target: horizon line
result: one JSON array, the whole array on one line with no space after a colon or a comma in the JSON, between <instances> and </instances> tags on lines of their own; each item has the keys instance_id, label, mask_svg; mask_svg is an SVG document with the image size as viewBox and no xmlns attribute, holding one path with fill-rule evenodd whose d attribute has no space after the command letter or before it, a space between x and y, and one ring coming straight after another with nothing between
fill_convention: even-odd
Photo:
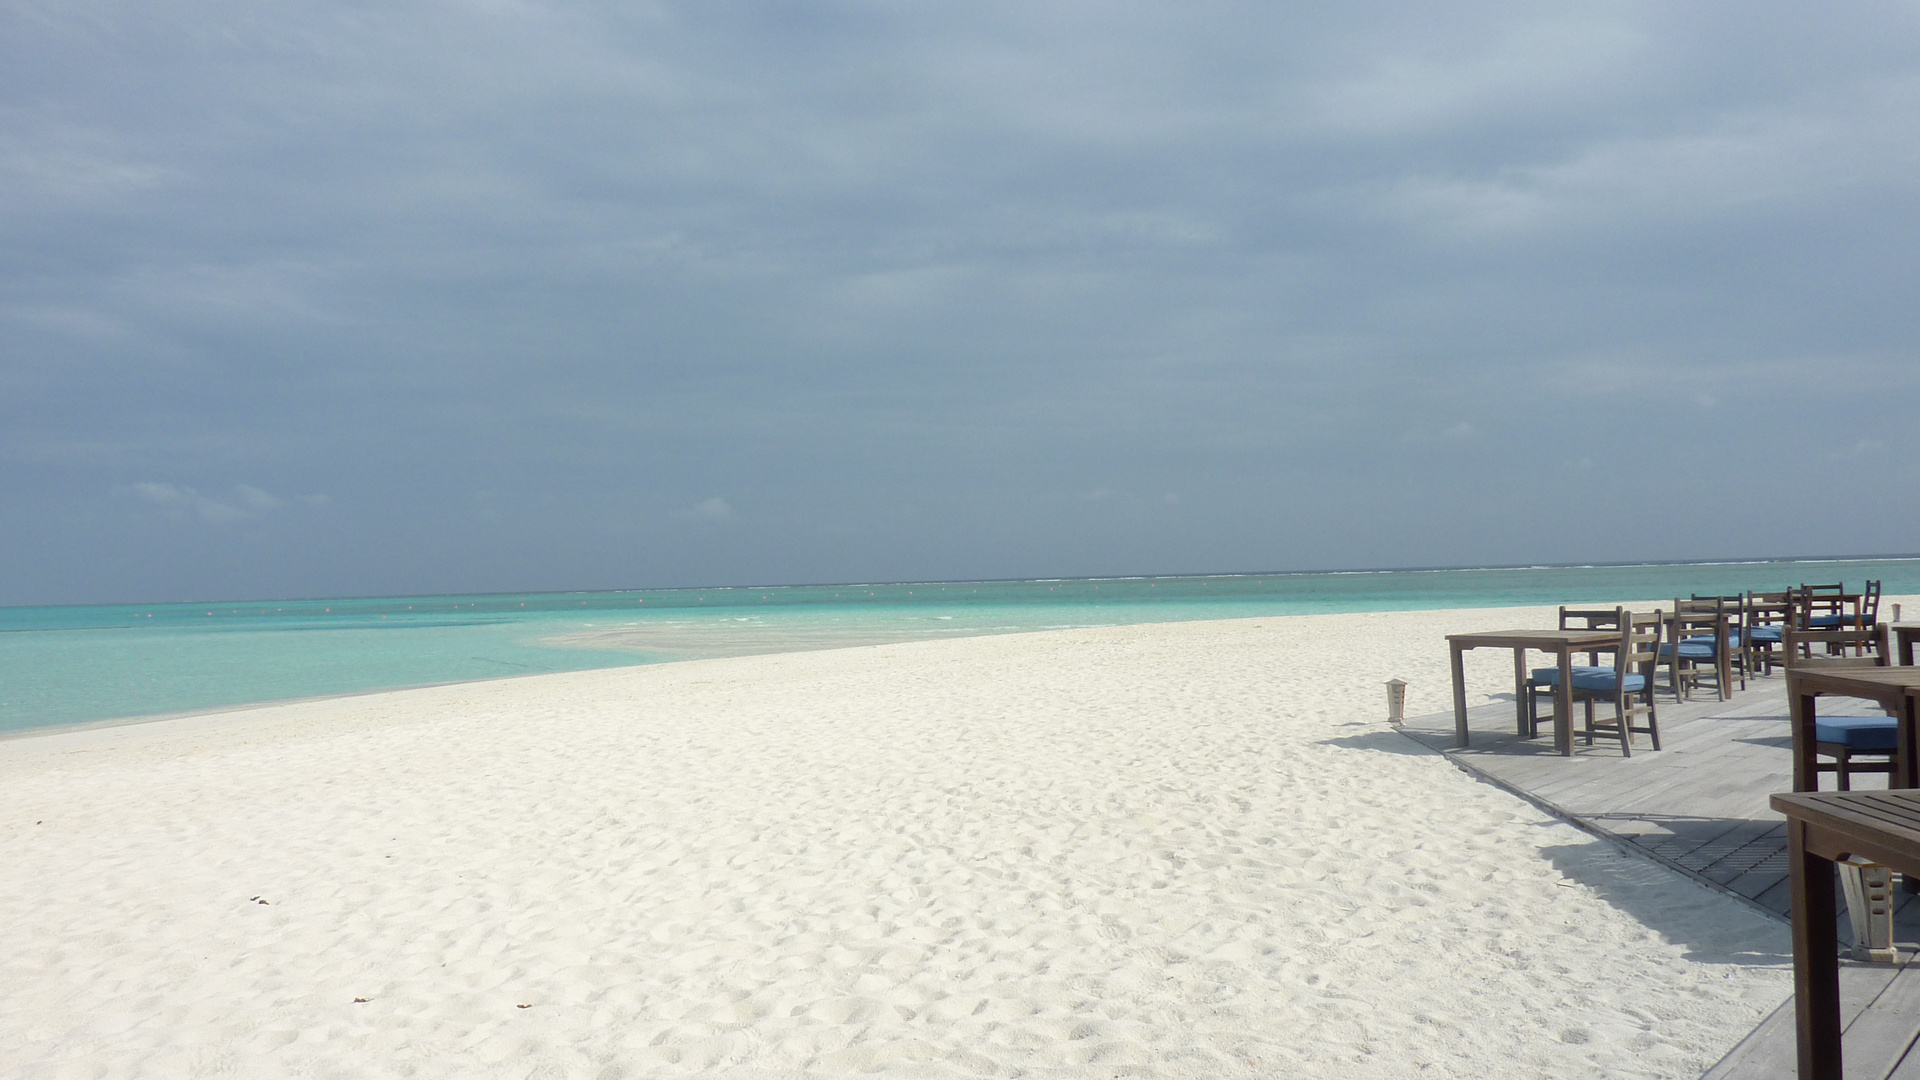
<instances>
[{"instance_id":1,"label":"horizon line","mask_svg":"<svg viewBox=\"0 0 1920 1080\"><path fill-rule=\"evenodd\" d=\"M1153 581L1173 579L1356 576L1377 574L1487 572L1571 569L1615 569L1637 567L1766 565L1812 563L1920 561L1920 553L1798 556L1661 560L1585 561L1578 562L1213 572L1121 574L1018 578L816 582L562 589L408 593L231 599L202 599L0 605L0 610L131 606L143 604L174 605L343 602L384 599L402 600L446 597L569 596L598 593L678 593L700 591L747 591L758 589L873 588L912 586L1000 584L1024 582L1064 582Z\"/></svg>"}]
</instances>

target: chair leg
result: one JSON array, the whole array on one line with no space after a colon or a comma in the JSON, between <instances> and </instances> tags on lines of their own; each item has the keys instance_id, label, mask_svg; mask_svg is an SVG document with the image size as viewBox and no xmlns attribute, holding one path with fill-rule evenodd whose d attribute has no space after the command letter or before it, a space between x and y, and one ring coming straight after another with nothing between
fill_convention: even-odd
<instances>
[{"instance_id":1,"label":"chair leg","mask_svg":"<svg viewBox=\"0 0 1920 1080\"><path fill-rule=\"evenodd\" d=\"M1835 767L1837 790L1843 792L1850 791L1850 751L1843 748L1837 752Z\"/></svg>"},{"instance_id":2,"label":"chair leg","mask_svg":"<svg viewBox=\"0 0 1920 1080\"><path fill-rule=\"evenodd\" d=\"M1626 705L1626 698L1622 695L1615 697L1616 721L1621 737L1623 757L1630 757L1632 752L1631 745L1633 732Z\"/></svg>"},{"instance_id":3,"label":"chair leg","mask_svg":"<svg viewBox=\"0 0 1920 1080\"><path fill-rule=\"evenodd\" d=\"M1650 736L1652 749L1658 752L1661 748L1654 697L1650 688L1647 696L1648 714L1648 732Z\"/></svg>"}]
</instances>

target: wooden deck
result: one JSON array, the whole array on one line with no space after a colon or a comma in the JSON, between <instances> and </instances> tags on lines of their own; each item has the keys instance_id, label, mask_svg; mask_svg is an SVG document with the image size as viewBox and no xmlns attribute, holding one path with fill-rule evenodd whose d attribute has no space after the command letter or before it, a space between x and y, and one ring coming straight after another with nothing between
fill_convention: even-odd
<instances>
[{"instance_id":1,"label":"wooden deck","mask_svg":"<svg viewBox=\"0 0 1920 1080\"><path fill-rule=\"evenodd\" d=\"M1749 680L1748 689L1721 703L1709 691L1684 704L1660 700L1661 751L1653 752L1641 735L1632 758L1623 757L1617 742L1602 740L1588 748L1576 733L1576 754L1569 758L1553 752L1550 732L1530 741L1517 735L1511 694L1469 712L1470 747L1455 746L1452 712L1407 719L1403 733L1449 756L1457 765L1594 833L1785 921L1788 916L1786 848L1783 820L1767 806L1771 793L1792 790L1791 741L1783 676ZM1848 1080L1920 1079L1920 965L1844 964L1841 973L1847 1016L1845 1047ZM1782 1080L1795 1076L1794 1021L1790 999L1705 1076L1711 1080ZM1894 938L1910 956L1920 945L1920 899L1899 891ZM1878 716L1877 706L1822 698L1822 712ZM1854 778L1855 789L1885 787L1884 773ZM1842 902L1841 938L1852 940Z\"/></svg>"}]
</instances>

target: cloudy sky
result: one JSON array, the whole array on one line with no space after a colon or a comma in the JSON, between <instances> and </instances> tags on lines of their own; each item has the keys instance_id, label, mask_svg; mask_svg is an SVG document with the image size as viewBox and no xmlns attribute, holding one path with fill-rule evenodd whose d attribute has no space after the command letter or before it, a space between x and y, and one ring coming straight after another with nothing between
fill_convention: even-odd
<instances>
[{"instance_id":1,"label":"cloudy sky","mask_svg":"<svg viewBox=\"0 0 1920 1080\"><path fill-rule=\"evenodd\" d=\"M746 2L3 0L0 40L0 603L1441 565L1919 551L1920 8L1913 4L1419 4Z\"/></svg>"}]
</instances>

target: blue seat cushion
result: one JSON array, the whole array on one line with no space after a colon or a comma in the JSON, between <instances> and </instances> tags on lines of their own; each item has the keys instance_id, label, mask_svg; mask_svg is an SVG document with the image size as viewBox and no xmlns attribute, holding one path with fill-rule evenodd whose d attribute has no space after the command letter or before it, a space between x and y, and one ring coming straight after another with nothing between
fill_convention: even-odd
<instances>
[{"instance_id":1,"label":"blue seat cushion","mask_svg":"<svg viewBox=\"0 0 1920 1080\"><path fill-rule=\"evenodd\" d=\"M1750 636L1755 643L1781 643L1783 639L1783 626L1757 626L1750 629Z\"/></svg>"},{"instance_id":2,"label":"blue seat cushion","mask_svg":"<svg viewBox=\"0 0 1920 1080\"><path fill-rule=\"evenodd\" d=\"M1577 691L1609 693L1614 691L1616 683L1615 669L1611 667L1575 666L1572 670L1572 688ZM1533 670L1531 682L1547 686L1556 686L1558 682L1558 672L1556 668L1543 668ZM1626 690L1630 693L1639 693L1645 688L1644 676L1629 673L1626 677Z\"/></svg>"},{"instance_id":3,"label":"blue seat cushion","mask_svg":"<svg viewBox=\"0 0 1920 1080\"><path fill-rule=\"evenodd\" d=\"M1713 659L1716 654L1714 638L1684 638L1677 646L1679 656L1686 659ZM1671 644L1663 644L1660 648L1660 655L1664 657L1671 656L1677 647Z\"/></svg>"},{"instance_id":4,"label":"blue seat cushion","mask_svg":"<svg viewBox=\"0 0 1920 1080\"><path fill-rule=\"evenodd\" d=\"M1573 665L1572 670L1576 687L1583 674L1597 674L1603 677L1610 688L1614 677L1614 669L1609 666L1593 666ZM1558 684L1559 679L1557 667L1534 669L1531 673L1530 682L1553 686Z\"/></svg>"},{"instance_id":5,"label":"blue seat cushion","mask_svg":"<svg viewBox=\"0 0 1920 1080\"><path fill-rule=\"evenodd\" d=\"M1579 691L1612 694L1617 686L1614 672L1609 669L1602 674L1576 673L1573 678L1573 689ZM1628 693L1639 693L1645 689L1645 679L1642 675L1629 673L1625 676L1623 690Z\"/></svg>"},{"instance_id":6,"label":"blue seat cushion","mask_svg":"<svg viewBox=\"0 0 1920 1080\"><path fill-rule=\"evenodd\" d=\"M1854 751L1893 752L1897 746L1898 721L1894 717L1816 717L1816 742L1844 744Z\"/></svg>"},{"instance_id":7,"label":"blue seat cushion","mask_svg":"<svg viewBox=\"0 0 1920 1080\"><path fill-rule=\"evenodd\" d=\"M1809 627L1815 629L1838 629L1852 621L1842 616L1836 615L1818 615L1809 617L1808 622Z\"/></svg>"}]
</instances>

